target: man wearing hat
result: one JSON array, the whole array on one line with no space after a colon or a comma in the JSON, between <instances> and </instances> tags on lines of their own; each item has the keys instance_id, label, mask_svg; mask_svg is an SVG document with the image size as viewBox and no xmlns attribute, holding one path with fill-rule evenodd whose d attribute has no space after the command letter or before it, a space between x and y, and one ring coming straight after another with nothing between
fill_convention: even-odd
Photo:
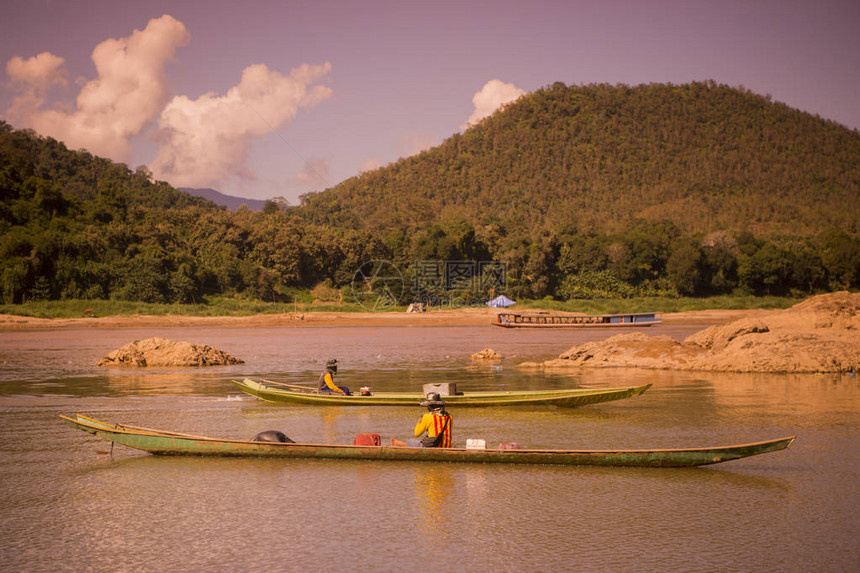
<instances>
[{"instance_id":1,"label":"man wearing hat","mask_svg":"<svg viewBox=\"0 0 860 573\"><path fill-rule=\"evenodd\" d=\"M443 408L446 404L437 393L429 393L420 405L428 407L428 413L424 414L415 427L414 436L420 439L420 446L425 447L452 447L453 425L452 416Z\"/></svg>"},{"instance_id":2,"label":"man wearing hat","mask_svg":"<svg viewBox=\"0 0 860 573\"><path fill-rule=\"evenodd\" d=\"M318 393L327 393L340 394L348 396L352 394L347 387L340 387L334 384L334 377L337 372L337 359L331 359L326 364L325 370L320 376L318 383Z\"/></svg>"}]
</instances>

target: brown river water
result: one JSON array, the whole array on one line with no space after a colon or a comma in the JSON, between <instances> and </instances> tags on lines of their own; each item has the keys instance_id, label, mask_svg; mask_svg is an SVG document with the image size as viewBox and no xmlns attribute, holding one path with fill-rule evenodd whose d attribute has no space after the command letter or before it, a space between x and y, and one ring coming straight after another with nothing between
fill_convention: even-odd
<instances>
[{"instance_id":1,"label":"brown river water","mask_svg":"<svg viewBox=\"0 0 860 573\"><path fill-rule=\"evenodd\" d=\"M80 328L0 331L0 571L617 571L856 571L860 560L860 382L850 375L752 375L615 370L545 373L514 368L519 361L551 359L578 342L608 337L614 330L565 331L506 330L490 327L305 327ZM789 450L702 468L659 469L156 457L116 446L65 426L56 415L79 412L109 421L217 437L249 438L261 430L280 429L296 441L349 443L362 431L406 439L424 408L332 408L268 404L241 394L229 381L244 376L313 384L326 358L339 359L339 384L383 390L419 389L426 382L452 382L469 390L654 385L638 398L575 409L550 407L453 409L456 446L480 437L491 447L512 440L529 447L600 449L727 445L797 435ZM244 365L217 368L132 370L96 368L95 360L129 341L154 336L208 344L246 360ZM645 331L682 339L706 325L665 324ZM499 365L473 366L468 356L488 346L505 356Z\"/></svg>"}]
</instances>

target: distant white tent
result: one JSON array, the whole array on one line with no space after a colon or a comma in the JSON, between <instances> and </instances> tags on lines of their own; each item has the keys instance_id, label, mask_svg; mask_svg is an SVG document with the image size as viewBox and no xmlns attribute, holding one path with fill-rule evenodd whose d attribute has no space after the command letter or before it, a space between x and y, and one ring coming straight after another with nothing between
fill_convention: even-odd
<instances>
[{"instance_id":1,"label":"distant white tent","mask_svg":"<svg viewBox=\"0 0 860 573\"><path fill-rule=\"evenodd\" d=\"M487 306L494 308L498 308L507 307L516 304L515 302L509 299L503 295L501 295L487 302Z\"/></svg>"}]
</instances>

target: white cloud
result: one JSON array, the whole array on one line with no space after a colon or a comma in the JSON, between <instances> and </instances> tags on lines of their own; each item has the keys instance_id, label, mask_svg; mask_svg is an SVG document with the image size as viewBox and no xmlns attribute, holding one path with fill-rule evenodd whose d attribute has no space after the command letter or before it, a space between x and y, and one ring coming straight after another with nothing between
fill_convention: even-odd
<instances>
[{"instance_id":1,"label":"white cloud","mask_svg":"<svg viewBox=\"0 0 860 573\"><path fill-rule=\"evenodd\" d=\"M503 105L515 100L526 93L522 90L511 83L505 83L498 79L494 79L487 82L480 91L475 94L472 100L475 107L473 112L466 122L460 128L465 130L476 124L481 120L491 115Z\"/></svg>"},{"instance_id":2,"label":"white cloud","mask_svg":"<svg viewBox=\"0 0 860 573\"><path fill-rule=\"evenodd\" d=\"M27 59L16 56L7 61L6 71L11 81L10 86L19 93L15 97L6 113L8 118L22 127L29 127L31 123L27 119L34 111L43 105L48 91L54 84L67 85L67 72L62 69L64 59L48 52L44 52Z\"/></svg>"},{"instance_id":3,"label":"white cloud","mask_svg":"<svg viewBox=\"0 0 860 573\"><path fill-rule=\"evenodd\" d=\"M10 59L6 66L7 73L12 81L24 89L35 88L44 89L55 83L66 85L66 71L61 69L64 59L48 52L44 52L25 60L17 56Z\"/></svg>"},{"instance_id":4,"label":"white cloud","mask_svg":"<svg viewBox=\"0 0 860 573\"><path fill-rule=\"evenodd\" d=\"M315 84L331 71L331 65L327 63L317 66L303 65L285 76L258 63L244 69L239 83L222 96L207 93L194 100L184 96L174 97L163 110L158 122L160 147L156 158L150 166L156 176L176 186L207 186L237 174L241 177L248 177L245 166L246 155L253 139L267 135L295 116L299 109L310 109L331 96L331 88Z\"/></svg>"},{"instance_id":5,"label":"white cloud","mask_svg":"<svg viewBox=\"0 0 860 573\"><path fill-rule=\"evenodd\" d=\"M75 111L68 112L57 109L42 109L44 89L50 84L66 81L61 66L64 60L47 52L26 60L14 56L7 64L7 72L13 80L13 85L22 92L7 112L10 121L64 141L71 148L85 148L95 154L122 161L127 159L129 138L141 132L149 121L156 117L169 97L164 67L173 57L177 48L189 43L189 35L182 23L167 14L159 18L150 20L144 30L135 30L130 37L104 40L93 50L92 59L96 66L98 77L85 83L78 94Z\"/></svg>"},{"instance_id":6,"label":"white cloud","mask_svg":"<svg viewBox=\"0 0 860 573\"><path fill-rule=\"evenodd\" d=\"M93 49L92 56L97 72L96 79L74 81L79 90L74 106L68 101L46 106L48 90L54 85L69 85L63 58L47 52L27 59L16 56L7 61L6 71L16 95L5 115L9 122L64 141L71 148L87 148L91 153L120 161L128 161L130 140L148 129L158 118L156 138L159 148L150 168L156 176L179 186L207 186L231 177L246 181L257 178L246 166L246 156L253 140L270 133L295 116L300 109L309 110L331 96L331 89L318 83L332 70L330 64L300 66L285 76L259 63L244 69L239 83L222 96L210 92L193 100L184 96L171 97L164 67L173 59L177 49L190 41L190 36L183 23L168 15L148 21L144 30L134 30L129 37L104 40ZM326 186L326 163L318 161L297 175L296 182L317 187Z\"/></svg>"}]
</instances>

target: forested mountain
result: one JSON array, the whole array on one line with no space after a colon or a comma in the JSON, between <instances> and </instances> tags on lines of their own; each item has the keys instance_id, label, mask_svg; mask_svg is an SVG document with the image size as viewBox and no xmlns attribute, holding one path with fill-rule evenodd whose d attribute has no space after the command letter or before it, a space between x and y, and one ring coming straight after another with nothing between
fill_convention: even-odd
<instances>
[{"instance_id":1,"label":"forested mountain","mask_svg":"<svg viewBox=\"0 0 860 573\"><path fill-rule=\"evenodd\" d=\"M697 295L731 293L784 294L860 287L860 133L746 92L708 82L682 85L548 87L522 98L436 148L350 180L323 192L305 195L297 208L271 201L258 213L242 207L235 213L154 180L145 166L135 169L65 147L61 142L0 123L0 298L9 303L35 299L112 298L153 302L193 302L209 295L239 295L267 300L284 300L321 283L348 292L364 262L386 260L404 276L400 303L419 297L485 298L488 293L481 269L505 269L498 290L520 297L569 298ZM473 263L465 281L449 282L435 263ZM441 280L428 280L438 270Z\"/></svg>"},{"instance_id":2,"label":"forested mountain","mask_svg":"<svg viewBox=\"0 0 860 573\"><path fill-rule=\"evenodd\" d=\"M860 133L742 90L707 82L682 85L651 84L634 87L601 85L569 86L558 83L526 96L436 148L350 180L334 188L306 199L309 217L352 225L364 222L382 227L412 226L460 217L476 225L498 224L508 230L543 229L553 233L565 228L612 233L625 230L639 221L671 221L684 233L706 233L720 230L768 235L798 232L811 235L832 227L857 234L860 209Z\"/></svg>"},{"instance_id":3,"label":"forested mountain","mask_svg":"<svg viewBox=\"0 0 860 573\"><path fill-rule=\"evenodd\" d=\"M29 130L15 130L0 119L0 295L7 304L37 299L118 299L151 302L200 302L205 295L237 293L269 301L287 299L299 289L311 287L327 279L341 285L349 283L358 266L378 253L384 255L383 249L366 228L305 232L306 224L295 211L271 200L260 213L241 208L233 213L207 200L176 190L165 182L155 181L145 166L134 170L83 151L72 151L53 138L41 137Z\"/></svg>"}]
</instances>

